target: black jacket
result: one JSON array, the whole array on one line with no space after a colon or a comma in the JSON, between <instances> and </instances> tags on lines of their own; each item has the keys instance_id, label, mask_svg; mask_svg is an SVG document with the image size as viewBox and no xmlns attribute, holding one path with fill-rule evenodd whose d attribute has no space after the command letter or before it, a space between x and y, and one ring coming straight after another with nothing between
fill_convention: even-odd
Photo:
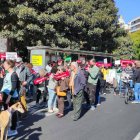
<instances>
[{"instance_id":1,"label":"black jacket","mask_svg":"<svg viewBox=\"0 0 140 140\"><path fill-rule=\"evenodd\" d=\"M140 83L140 68L137 68L134 72L134 78L133 78L135 83Z\"/></svg>"}]
</instances>

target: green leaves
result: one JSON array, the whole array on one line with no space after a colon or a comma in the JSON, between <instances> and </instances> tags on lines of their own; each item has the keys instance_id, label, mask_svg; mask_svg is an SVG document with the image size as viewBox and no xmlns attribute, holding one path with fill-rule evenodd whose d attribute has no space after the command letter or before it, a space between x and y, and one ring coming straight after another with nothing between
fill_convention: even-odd
<instances>
[{"instance_id":1,"label":"green leaves","mask_svg":"<svg viewBox=\"0 0 140 140\"><path fill-rule=\"evenodd\" d=\"M134 58L136 59L140 59L140 30L136 32L130 34L130 38L131 38L133 42L133 46L132 47L134 51Z\"/></svg>"},{"instance_id":2,"label":"green leaves","mask_svg":"<svg viewBox=\"0 0 140 140\"><path fill-rule=\"evenodd\" d=\"M119 28L117 24L117 8L112 0L68 0L70 1L64 0L27 0L17 1L7 0L7 1L0 3L0 35L13 38L16 40L17 46L47 45L45 46L57 47L55 46L66 48L90 50L94 47L99 51L106 52L111 52L121 44L121 46L125 46L124 40L119 38L126 37L126 33Z\"/></svg>"}]
</instances>

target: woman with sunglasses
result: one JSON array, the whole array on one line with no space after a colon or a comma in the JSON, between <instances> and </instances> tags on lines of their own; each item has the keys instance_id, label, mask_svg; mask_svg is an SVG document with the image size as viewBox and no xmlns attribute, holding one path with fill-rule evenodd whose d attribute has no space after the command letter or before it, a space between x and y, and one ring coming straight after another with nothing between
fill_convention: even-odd
<instances>
[{"instance_id":1,"label":"woman with sunglasses","mask_svg":"<svg viewBox=\"0 0 140 140\"><path fill-rule=\"evenodd\" d=\"M57 93L58 97L58 107L59 111L56 115L58 118L62 118L64 115L64 99L66 95L64 96L58 95ZM67 92L69 83L69 78L65 78L63 77L59 80L58 81L58 85L60 88L60 92ZM58 69L58 70L57 74L61 74L61 73L65 72L65 70L63 66L59 66Z\"/></svg>"},{"instance_id":2,"label":"woman with sunglasses","mask_svg":"<svg viewBox=\"0 0 140 140\"><path fill-rule=\"evenodd\" d=\"M48 91L48 96L49 94L48 99L48 113L58 112L57 106L57 102L56 104L57 100L57 96L56 93L55 88L57 84L57 82L54 78L55 73L56 75L57 69L56 67L53 67L51 71L51 74L49 78L48 87L47 85Z\"/></svg>"}]
</instances>

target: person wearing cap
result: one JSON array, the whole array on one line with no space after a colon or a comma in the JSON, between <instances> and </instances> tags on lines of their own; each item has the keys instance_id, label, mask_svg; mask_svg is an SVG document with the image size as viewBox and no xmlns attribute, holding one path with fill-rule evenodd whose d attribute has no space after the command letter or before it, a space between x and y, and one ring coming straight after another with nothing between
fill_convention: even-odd
<instances>
[{"instance_id":1,"label":"person wearing cap","mask_svg":"<svg viewBox=\"0 0 140 140\"><path fill-rule=\"evenodd\" d=\"M19 80L21 84L20 92L21 96L21 101L23 104L25 109L27 110L26 99L25 101L26 97L26 89L31 81L33 80L33 76L30 71L28 67L25 66L21 57L18 57L16 60L16 65L15 70L19 78Z\"/></svg>"},{"instance_id":2,"label":"person wearing cap","mask_svg":"<svg viewBox=\"0 0 140 140\"><path fill-rule=\"evenodd\" d=\"M133 78L135 83L134 87L134 91L135 99L132 103L140 103L140 61L137 61L136 64L136 68L134 74L134 78Z\"/></svg>"},{"instance_id":3,"label":"person wearing cap","mask_svg":"<svg viewBox=\"0 0 140 140\"><path fill-rule=\"evenodd\" d=\"M80 117L82 109L82 105L84 93L83 92L86 85L86 79L84 74L82 70L78 68L78 66L77 62L72 62L70 67L72 72L71 74L69 86L71 90L73 96L73 100L74 112L72 117L73 121L77 121Z\"/></svg>"}]
</instances>

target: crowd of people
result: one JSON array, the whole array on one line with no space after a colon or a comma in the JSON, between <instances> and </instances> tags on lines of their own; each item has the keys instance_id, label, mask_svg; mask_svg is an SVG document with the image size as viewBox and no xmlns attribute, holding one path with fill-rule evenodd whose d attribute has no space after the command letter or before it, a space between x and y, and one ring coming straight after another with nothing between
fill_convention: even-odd
<instances>
[{"instance_id":1,"label":"crowd of people","mask_svg":"<svg viewBox=\"0 0 140 140\"><path fill-rule=\"evenodd\" d=\"M72 117L73 121L77 121L81 116L82 108L89 109L93 111L101 104L100 96L104 94L105 95L108 93L107 88L113 88L113 95L124 95L127 91L127 89L123 87L123 82L127 79L130 85L134 92L135 97L133 103L140 103L140 62L137 62L133 65L129 64L127 67L123 68L119 65L114 66L111 68L106 66L97 67L95 59L93 58L87 61L83 60L79 60L71 62L65 62L62 60L55 62L49 62L46 67L39 70L35 71L31 63L24 63L19 56L16 61L11 60L7 60L3 63L1 63L0 70L0 97L1 110L7 110L9 105L10 106L14 104L20 100L26 112L22 115L16 112L12 114L11 126L8 132L8 136L13 136L17 134L17 123L18 117L23 118L27 116L28 110L26 100L28 99L37 101L36 102L35 106L41 108L40 102L41 96L44 103L47 105L48 111L50 114L55 112L57 118L61 118L65 116L65 109L69 109L73 108L73 115ZM67 101L67 104L64 102Z\"/></svg>"}]
</instances>

